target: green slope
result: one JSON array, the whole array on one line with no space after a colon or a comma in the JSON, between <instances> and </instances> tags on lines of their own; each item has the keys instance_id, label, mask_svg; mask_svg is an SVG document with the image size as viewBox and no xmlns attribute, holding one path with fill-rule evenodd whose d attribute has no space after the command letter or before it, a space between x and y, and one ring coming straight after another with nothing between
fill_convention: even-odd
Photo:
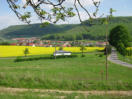
<instances>
[{"instance_id":1,"label":"green slope","mask_svg":"<svg viewBox=\"0 0 132 99\"><path fill-rule=\"evenodd\" d=\"M105 25L100 24L101 21L99 21L103 19L95 20L93 22L94 25L92 25L88 22L90 21L86 21L82 23L82 25L77 26L71 29L64 32L58 33L57 35L57 39L64 40L75 40L75 39L79 40L83 39L94 40L104 40L105 38L105 33L108 32L114 27L120 24L120 25L124 25L128 30L131 35L132 35L132 17L116 17L112 19L111 19L110 23L107 26ZM56 37L52 37L55 35L46 35L42 38L45 39L52 39Z\"/></svg>"},{"instance_id":2,"label":"green slope","mask_svg":"<svg viewBox=\"0 0 132 99\"><path fill-rule=\"evenodd\" d=\"M97 19L92 21L94 25L92 25L88 22L90 21L85 21L81 24L76 24L58 25L54 25L52 24L46 27L42 28L41 29L40 24L23 25L11 26L5 29L0 31L0 36L4 38L9 38L7 39L18 37L42 37L43 35L43 39L47 39L54 40L55 38L55 33L57 37L57 40L79 40L83 39L96 40L104 40L107 26L100 24L100 23L102 19ZM108 26L108 30L112 29L114 27L119 24L126 26L126 27L131 34L132 34L132 17L113 17L115 18L111 19L110 24Z\"/></svg>"},{"instance_id":3,"label":"green slope","mask_svg":"<svg viewBox=\"0 0 132 99\"><path fill-rule=\"evenodd\" d=\"M9 38L22 37L40 37L46 34L58 33L59 32L66 31L75 27L76 26L78 25L54 25L52 24L46 27L43 27L43 28L39 25L41 24L32 24L30 25L21 25L11 26L7 28L0 31L0 36L6 38L11 39Z\"/></svg>"}]
</instances>

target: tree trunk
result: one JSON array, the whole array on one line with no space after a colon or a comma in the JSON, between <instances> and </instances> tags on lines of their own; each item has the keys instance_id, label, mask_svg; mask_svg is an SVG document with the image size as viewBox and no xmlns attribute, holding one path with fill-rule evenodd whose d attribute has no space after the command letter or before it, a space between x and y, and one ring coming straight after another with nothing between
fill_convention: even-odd
<instances>
[{"instance_id":1,"label":"tree trunk","mask_svg":"<svg viewBox=\"0 0 132 99\"><path fill-rule=\"evenodd\" d=\"M56 58L56 40L55 42L55 60Z\"/></svg>"}]
</instances>

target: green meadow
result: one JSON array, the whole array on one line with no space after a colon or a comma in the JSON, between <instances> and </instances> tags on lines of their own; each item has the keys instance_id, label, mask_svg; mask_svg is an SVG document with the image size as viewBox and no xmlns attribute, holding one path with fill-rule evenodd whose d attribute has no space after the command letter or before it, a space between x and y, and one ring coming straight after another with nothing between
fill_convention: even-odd
<instances>
[{"instance_id":1,"label":"green meadow","mask_svg":"<svg viewBox=\"0 0 132 99\"><path fill-rule=\"evenodd\" d=\"M118 58L123 61L128 63L132 64L132 56L122 56L122 55L118 53Z\"/></svg>"},{"instance_id":2,"label":"green meadow","mask_svg":"<svg viewBox=\"0 0 132 99\"><path fill-rule=\"evenodd\" d=\"M8 87L27 88L31 88L36 89L34 88L45 89L50 89L71 90L132 90L132 69L115 64L109 62L108 69L108 81L105 80L105 57L103 53L97 52L93 52L91 53L87 53L86 52L85 57L81 57L81 54L77 54L77 57L69 58L46 59L35 60L31 60L19 62L15 62L15 59L0 59L0 86ZM32 56L35 57L41 57L39 56ZM45 56L40 56L43 57Z\"/></svg>"}]
</instances>

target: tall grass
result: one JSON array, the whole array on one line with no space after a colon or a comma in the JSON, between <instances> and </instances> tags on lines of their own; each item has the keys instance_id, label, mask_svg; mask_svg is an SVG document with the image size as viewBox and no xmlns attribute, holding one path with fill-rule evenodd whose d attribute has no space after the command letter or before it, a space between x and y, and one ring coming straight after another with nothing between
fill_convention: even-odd
<instances>
[{"instance_id":1,"label":"tall grass","mask_svg":"<svg viewBox=\"0 0 132 99\"><path fill-rule=\"evenodd\" d=\"M105 57L103 56L99 57L98 53L86 53L86 57L81 57L80 53L79 56L74 58L62 58L54 60L55 59L44 59L36 61L37 60L30 61L18 62L14 62L14 59L12 59L0 60L0 86L16 87L25 88L36 88L53 89L74 90L132 90L132 83L131 74L132 76L131 68L123 67L122 66L111 63L109 63L109 78L107 83L104 79L105 75ZM102 71L103 73L103 78L102 75Z\"/></svg>"}]
</instances>

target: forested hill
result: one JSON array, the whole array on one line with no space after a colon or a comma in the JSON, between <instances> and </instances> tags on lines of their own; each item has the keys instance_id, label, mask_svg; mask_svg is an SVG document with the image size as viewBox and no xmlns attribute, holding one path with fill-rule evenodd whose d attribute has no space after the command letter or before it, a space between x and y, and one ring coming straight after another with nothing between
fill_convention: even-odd
<instances>
[{"instance_id":1,"label":"forested hill","mask_svg":"<svg viewBox=\"0 0 132 99\"><path fill-rule=\"evenodd\" d=\"M40 37L44 35L57 33L62 32L64 32L73 28L77 26L78 25L72 25L74 24L70 25L71 24L67 25L55 25L51 24L45 27L41 27L41 25L39 24L32 24L28 25L19 25L11 26L7 28L0 31L0 36L5 38L9 38L22 37Z\"/></svg>"},{"instance_id":2,"label":"forested hill","mask_svg":"<svg viewBox=\"0 0 132 99\"><path fill-rule=\"evenodd\" d=\"M104 40L105 36L106 28L108 28L104 25L100 24L100 23L102 19L95 19L97 20L93 20L93 24L90 24L89 21L86 21L81 24L76 24L58 25L54 25L52 24L46 27L40 27L40 24L22 25L11 26L7 28L0 31L0 36L5 38L9 38L24 37L42 37L43 35L43 39L47 39L54 40L56 35L58 41L59 40L79 40L83 39L96 40ZM132 17L116 17L112 18L108 27L109 30L119 24L121 24L125 26L131 34L132 36Z\"/></svg>"}]
</instances>

